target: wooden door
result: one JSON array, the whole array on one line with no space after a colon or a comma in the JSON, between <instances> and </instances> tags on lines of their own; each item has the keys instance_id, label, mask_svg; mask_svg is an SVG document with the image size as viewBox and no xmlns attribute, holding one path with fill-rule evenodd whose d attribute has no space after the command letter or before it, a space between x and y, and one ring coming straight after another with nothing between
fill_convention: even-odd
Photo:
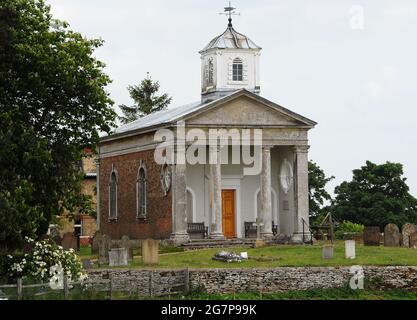
<instances>
[{"instance_id":1,"label":"wooden door","mask_svg":"<svg viewBox=\"0 0 417 320\"><path fill-rule=\"evenodd\" d=\"M235 208L235 190L222 190L222 225L223 233L226 238L232 238L236 237Z\"/></svg>"}]
</instances>

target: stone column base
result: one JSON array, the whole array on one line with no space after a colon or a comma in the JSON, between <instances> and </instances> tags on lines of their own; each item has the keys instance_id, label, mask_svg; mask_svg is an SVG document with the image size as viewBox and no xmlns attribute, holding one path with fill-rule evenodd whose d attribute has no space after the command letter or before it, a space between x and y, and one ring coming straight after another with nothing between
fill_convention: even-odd
<instances>
[{"instance_id":1,"label":"stone column base","mask_svg":"<svg viewBox=\"0 0 417 320\"><path fill-rule=\"evenodd\" d=\"M190 238L188 233L180 233L182 234L177 233L175 234L171 234L171 236L169 240L170 243L174 245L181 245L181 244L189 242Z\"/></svg>"},{"instance_id":2,"label":"stone column base","mask_svg":"<svg viewBox=\"0 0 417 320\"><path fill-rule=\"evenodd\" d=\"M211 239L218 240L224 240L226 239L224 235L222 234L224 233L213 233L209 235L210 240Z\"/></svg>"},{"instance_id":3,"label":"stone column base","mask_svg":"<svg viewBox=\"0 0 417 320\"><path fill-rule=\"evenodd\" d=\"M272 232L270 233L261 233L262 239L273 239L274 237L274 236Z\"/></svg>"}]
</instances>

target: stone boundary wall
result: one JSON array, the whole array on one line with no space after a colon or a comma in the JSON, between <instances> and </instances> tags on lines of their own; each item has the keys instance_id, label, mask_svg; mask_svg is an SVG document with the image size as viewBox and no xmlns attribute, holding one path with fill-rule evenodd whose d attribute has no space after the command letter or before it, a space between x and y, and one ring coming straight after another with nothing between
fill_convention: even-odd
<instances>
[{"instance_id":1,"label":"stone boundary wall","mask_svg":"<svg viewBox=\"0 0 417 320\"><path fill-rule=\"evenodd\" d=\"M114 290L120 290L136 292L145 295L150 295L150 291L155 295L178 291L186 288L188 279L189 288L203 287L210 293L246 292L250 291L257 292L273 292L293 290L304 290L316 288L336 288L345 286L351 279L350 267L281 267L279 268L263 269L259 268L253 269L246 268L236 269L229 268L209 269L174 269L170 270L164 269L102 269L88 270L89 278L94 282L101 282L106 279L112 278ZM366 288L371 288L375 290L398 289L417 290L417 267L399 266L363 266Z\"/></svg>"}]
</instances>

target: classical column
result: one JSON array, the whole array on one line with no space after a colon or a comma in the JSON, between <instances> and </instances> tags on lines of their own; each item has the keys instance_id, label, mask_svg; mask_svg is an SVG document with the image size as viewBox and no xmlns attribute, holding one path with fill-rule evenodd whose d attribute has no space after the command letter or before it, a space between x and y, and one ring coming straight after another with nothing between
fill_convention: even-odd
<instances>
[{"instance_id":1,"label":"classical column","mask_svg":"<svg viewBox=\"0 0 417 320\"><path fill-rule=\"evenodd\" d=\"M209 155L210 177L210 188L211 210L211 227L210 238L215 239L225 239L222 229L222 196L221 173L221 166L220 149L218 145L209 145Z\"/></svg>"},{"instance_id":2,"label":"classical column","mask_svg":"<svg viewBox=\"0 0 417 320\"><path fill-rule=\"evenodd\" d=\"M260 176L260 180L261 214L260 218L261 218L263 223L262 238L269 238L273 237L272 228L272 212L271 189L271 146L262 146L262 168Z\"/></svg>"},{"instance_id":3,"label":"classical column","mask_svg":"<svg viewBox=\"0 0 417 320\"><path fill-rule=\"evenodd\" d=\"M98 155L96 159L95 158L96 170L96 230L99 231L100 229L100 159Z\"/></svg>"},{"instance_id":4,"label":"classical column","mask_svg":"<svg viewBox=\"0 0 417 320\"><path fill-rule=\"evenodd\" d=\"M179 157L179 155L182 151L185 155L185 146L177 142L177 146L175 154L175 163L172 168L172 178L173 196L172 200L173 202L172 206L173 212L173 232L170 240L175 244L179 244L184 243L189 241L189 236L187 230L187 203L186 180L186 167L185 158Z\"/></svg>"},{"instance_id":5,"label":"classical column","mask_svg":"<svg viewBox=\"0 0 417 320\"><path fill-rule=\"evenodd\" d=\"M310 236L308 229L309 227L309 201L308 194L309 196L308 181L308 152L309 146L303 144L303 146L294 146L295 168L295 172L294 177L295 181L294 186L295 218L293 241L300 242L309 240ZM303 232L303 226L304 228L304 235Z\"/></svg>"}]
</instances>

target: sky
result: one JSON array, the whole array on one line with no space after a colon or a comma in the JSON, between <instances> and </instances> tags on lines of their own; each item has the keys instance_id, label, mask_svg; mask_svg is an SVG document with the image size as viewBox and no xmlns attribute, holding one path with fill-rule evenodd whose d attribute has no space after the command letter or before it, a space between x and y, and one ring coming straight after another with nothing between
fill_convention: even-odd
<instances>
[{"instance_id":1,"label":"sky","mask_svg":"<svg viewBox=\"0 0 417 320\"><path fill-rule=\"evenodd\" d=\"M331 193L337 184L352 178L352 170L364 166L366 159L376 163L401 162L412 194L417 197L417 0L235 0L232 4L241 15L233 17L233 24L236 30L246 35L263 48L261 59L261 95L317 122L317 127L310 131L310 158L319 164L326 173L336 177L327 187ZM219 14L228 3L226 0L116 0L47 0L55 17L69 22L72 29L90 38L102 38L106 43L96 51L96 56L106 64L106 71L114 82L107 88L116 105L132 103L126 88L139 82L149 73L173 99L170 108L200 100L200 57L198 53L210 40L225 31L228 18Z\"/></svg>"}]
</instances>

